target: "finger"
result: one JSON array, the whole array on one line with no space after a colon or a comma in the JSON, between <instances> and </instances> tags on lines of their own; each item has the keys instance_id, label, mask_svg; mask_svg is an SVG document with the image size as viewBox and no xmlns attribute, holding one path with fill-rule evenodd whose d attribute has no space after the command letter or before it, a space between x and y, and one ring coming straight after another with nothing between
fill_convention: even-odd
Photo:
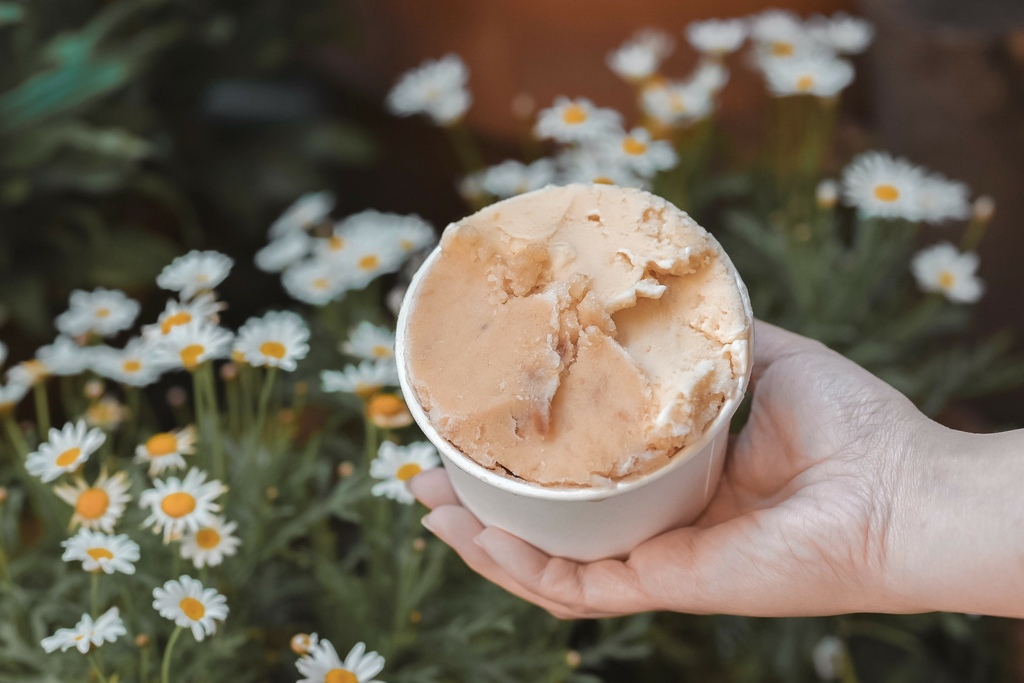
<instances>
[{"instance_id":1,"label":"finger","mask_svg":"<svg viewBox=\"0 0 1024 683\"><path fill-rule=\"evenodd\" d=\"M425 506L430 509L448 505L461 505L451 485L449 477L442 467L438 467L423 472L415 476L407 482L407 486L411 493Z\"/></svg>"},{"instance_id":2,"label":"finger","mask_svg":"<svg viewBox=\"0 0 1024 683\"><path fill-rule=\"evenodd\" d=\"M605 560L584 564L561 558L551 557L522 540L492 526L483 530L477 540L494 562L525 589L542 597L568 606L576 611L593 618L649 611L658 608L647 594L640 589L637 577L625 563L615 560Z\"/></svg>"},{"instance_id":3,"label":"finger","mask_svg":"<svg viewBox=\"0 0 1024 683\"><path fill-rule=\"evenodd\" d=\"M562 619L577 618L581 616L566 606L538 595L524 588L500 567L494 561L474 540L485 528L468 510L457 505L441 505L423 518L424 526L456 551L469 567L484 577L508 591L547 610L555 616Z\"/></svg>"}]
</instances>

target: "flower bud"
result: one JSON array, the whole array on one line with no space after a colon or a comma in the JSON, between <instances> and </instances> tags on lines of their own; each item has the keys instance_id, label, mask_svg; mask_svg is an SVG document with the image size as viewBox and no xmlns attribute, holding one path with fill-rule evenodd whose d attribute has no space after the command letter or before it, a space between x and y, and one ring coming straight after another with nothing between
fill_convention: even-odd
<instances>
[{"instance_id":1,"label":"flower bud","mask_svg":"<svg viewBox=\"0 0 1024 683\"><path fill-rule=\"evenodd\" d=\"M579 652L575 650L568 650L565 655L565 661L568 666L574 669L578 668L580 665L582 660L581 656Z\"/></svg>"},{"instance_id":2,"label":"flower bud","mask_svg":"<svg viewBox=\"0 0 1024 683\"><path fill-rule=\"evenodd\" d=\"M819 207L826 210L834 208L838 199L838 186L835 180L826 179L819 182L816 191L816 200Z\"/></svg>"},{"instance_id":3,"label":"flower bud","mask_svg":"<svg viewBox=\"0 0 1024 683\"><path fill-rule=\"evenodd\" d=\"M169 405L173 408L180 408L184 406L188 398L186 390L178 385L167 390L166 399Z\"/></svg>"},{"instance_id":4,"label":"flower bud","mask_svg":"<svg viewBox=\"0 0 1024 683\"><path fill-rule=\"evenodd\" d=\"M978 222L987 223L991 221L994 215L996 208L995 200L991 196L983 195L975 199L972 209L973 219Z\"/></svg>"},{"instance_id":5,"label":"flower bud","mask_svg":"<svg viewBox=\"0 0 1024 683\"><path fill-rule=\"evenodd\" d=\"M148 647L150 644L150 637L146 634L142 633L137 635L135 639L135 643L137 647L142 648Z\"/></svg>"},{"instance_id":6,"label":"flower bud","mask_svg":"<svg viewBox=\"0 0 1024 683\"><path fill-rule=\"evenodd\" d=\"M235 380L238 376L238 367L232 362L228 362L221 366L219 372L221 379L227 382Z\"/></svg>"},{"instance_id":7,"label":"flower bud","mask_svg":"<svg viewBox=\"0 0 1024 683\"><path fill-rule=\"evenodd\" d=\"M351 476L354 472L354 465L350 462L346 461L339 464L337 468L338 477L343 479Z\"/></svg>"},{"instance_id":8,"label":"flower bud","mask_svg":"<svg viewBox=\"0 0 1024 683\"><path fill-rule=\"evenodd\" d=\"M85 397L91 400L97 400L102 396L105 388L103 382L100 380L92 379L85 384L84 393Z\"/></svg>"}]
</instances>

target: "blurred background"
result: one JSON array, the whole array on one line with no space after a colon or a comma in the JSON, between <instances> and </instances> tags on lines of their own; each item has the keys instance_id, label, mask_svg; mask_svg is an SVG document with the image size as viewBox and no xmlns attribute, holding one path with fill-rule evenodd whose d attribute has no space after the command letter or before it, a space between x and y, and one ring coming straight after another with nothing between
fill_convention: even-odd
<instances>
[{"instance_id":1,"label":"blurred background","mask_svg":"<svg viewBox=\"0 0 1024 683\"><path fill-rule=\"evenodd\" d=\"M490 164L518 155L534 115L558 95L581 96L628 113L634 108L636 90L609 74L604 56L640 29L656 26L682 40L682 28L693 20L746 15L773 7L807 14L846 11L870 19L878 33L867 52L854 58L858 79L843 96L835 146L825 164L833 176L859 151L881 147L955 178L995 200L996 212L980 251L980 277L988 284L967 335L980 340L1005 331L1009 355L1024 353L1024 271L1019 262L1024 250L1024 3L1018 0L719 0L712 2L657 0L567 2L477 0L29 0L0 3L0 334L18 360L54 337L53 321L73 288L119 287L143 302L143 318L153 319L166 300L152 281L170 259L192 248L218 249L236 258L236 273L224 284L227 326L236 327L253 313L288 302L277 277L257 270L252 259L274 218L303 193L326 189L338 196L337 217L368 208L423 215L439 229L471 211L457 189L462 168L443 131L422 118L395 119L384 109L384 97L400 74L429 58L456 52L468 65L473 103L466 121ZM1024 630L994 619L980 626L943 618L933 622L904 622L935 665L910 667L900 658L874 657L907 649L895 630L890 644L863 645L864 680L1023 680ZM806 654L822 631L801 621L723 620L711 632L690 622L661 630L660 668L609 680L669 680L696 654L674 646L687 638L714 643L732 668L700 680L786 680L783 642L798 642ZM754 157L766 138L770 99L760 78L737 59L718 117L737 158ZM1017 389L946 403L939 417L950 425L978 431L1018 427L1024 422L1024 392ZM679 50L665 65L666 72L686 73L697 60L688 50ZM775 657L776 673L762 679L754 669ZM696 217L715 233L715 214ZM933 242L942 228L929 228L925 239Z\"/></svg>"}]
</instances>

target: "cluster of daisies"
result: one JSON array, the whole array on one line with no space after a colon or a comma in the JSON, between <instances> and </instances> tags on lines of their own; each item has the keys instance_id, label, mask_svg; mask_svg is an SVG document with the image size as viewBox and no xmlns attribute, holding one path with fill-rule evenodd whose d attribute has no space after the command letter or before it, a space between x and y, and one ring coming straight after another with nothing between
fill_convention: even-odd
<instances>
[{"instance_id":1,"label":"cluster of daisies","mask_svg":"<svg viewBox=\"0 0 1024 683\"><path fill-rule=\"evenodd\" d=\"M613 72L636 88L643 116L639 126L627 128L619 111L600 107L585 98L557 97L552 106L539 112L532 132L538 139L552 141L560 147L556 154L527 163L511 160L470 174L463 181L462 192L471 198L486 196L504 198L553 184L592 182L643 187L659 172L670 170L679 162L674 141L679 131L711 116L719 93L730 78L726 58L750 41L749 63L762 74L771 93L777 96L806 95L832 99L853 81L854 69L845 57L865 51L875 34L869 22L841 13L828 17L818 15L806 20L791 12L772 10L746 18L701 21L688 24L684 33L689 45L701 55L697 67L687 78L672 80L661 73L662 64L675 48L671 35L654 29L641 31L607 56L607 65ZM402 76L387 96L389 111L402 117L422 113L441 126L457 126L470 105L467 68L457 55L428 61Z\"/></svg>"},{"instance_id":2,"label":"cluster of daisies","mask_svg":"<svg viewBox=\"0 0 1024 683\"><path fill-rule=\"evenodd\" d=\"M341 370L326 370L321 372L322 390L328 393L352 394L362 399L368 425L386 432L412 425L413 418L403 397L396 389L398 382L398 373L394 350L396 337L391 330L365 321L358 324L341 347L342 352L357 362L348 365ZM387 497L405 504L412 504L414 500L406 485L407 481L422 471L438 466L440 462L436 449L428 442L418 442L403 446L384 439L370 465L370 476L378 481L371 490L374 495Z\"/></svg>"},{"instance_id":3,"label":"cluster of daisies","mask_svg":"<svg viewBox=\"0 0 1024 683\"><path fill-rule=\"evenodd\" d=\"M974 223L986 223L991 219L994 208L991 198L980 196L972 203L968 186L883 152L872 151L859 155L843 170L840 182L825 180L818 185L818 203L825 207L833 206L841 193L844 203L855 208L863 220L891 220L947 226L954 222L970 220ZM979 263L977 254L970 251L963 252L950 242L942 242L919 251L912 260L910 269L922 291L940 293L955 303L974 303L981 297L985 286L976 274Z\"/></svg>"},{"instance_id":4,"label":"cluster of daisies","mask_svg":"<svg viewBox=\"0 0 1024 683\"><path fill-rule=\"evenodd\" d=\"M111 475L102 467L96 480L88 483L81 473L92 456L102 447L108 436L101 430L79 421L50 431L48 439L26 458L26 470L47 484L69 474L74 478L55 487L53 492L73 509L71 524L80 530L63 543L63 561L81 564L83 571L99 574L135 574L141 547L126 534L115 531L131 499L128 474L122 471ZM225 486L194 467L181 479L175 476L152 481L152 487L140 493L139 503L149 514L143 525L162 535L165 543L178 542L181 556L190 560L197 569L221 564L225 557L234 555L241 541L233 534L238 525L217 514L221 509L216 499L226 491ZM217 621L223 621L228 612L224 596L186 575L153 590L153 608L180 627L190 629L198 641L215 632ZM127 633L116 606L95 619L87 613L73 629L61 629L41 643L47 651L76 647L84 652ZM154 434L136 448L136 460L148 464L150 475L185 467L183 456L194 453L195 431L189 426L183 430Z\"/></svg>"},{"instance_id":5,"label":"cluster of daisies","mask_svg":"<svg viewBox=\"0 0 1024 683\"><path fill-rule=\"evenodd\" d=\"M256 265L265 272L280 273L283 285L290 296L305 303L320 306L343 298L346 292L363 288L379 276L397 271L410 256L433 243L436 239L432 226L418 216L387 213L370 210L351 215L339 221L332 220L331 213L335 207L335 197L329 192L323 191L302 196L273 223L269 230L269 243L256 254Z\"/></svg>"}]
</instances>

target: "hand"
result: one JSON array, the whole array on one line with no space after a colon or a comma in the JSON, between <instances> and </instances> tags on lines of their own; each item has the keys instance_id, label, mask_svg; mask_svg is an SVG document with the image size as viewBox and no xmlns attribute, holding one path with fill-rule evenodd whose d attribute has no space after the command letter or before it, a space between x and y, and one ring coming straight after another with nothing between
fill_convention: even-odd
<instances>
[{"instance_id":1,"label":"hand","mask_svg":"<svg viewBox=\"0 0 1024 683\"><path fill-rule=\"evenodd\" d=\"M923 590L905 590L927 571L913 558L929 556L915 536L927 514L917 498L924 487L917 473L923 452L935 457L951 432L929 421L902 395L866 371L818 343L759 321L756 325L752 407L749 422L731 444L722 479L708 508L692 527L669 531L638 546L625 561L607 560L584 564L550 556L497 528L485 528L458 501L443 470L426 471L409 482L412 492L432 512L423 519L424 525L452 547L477 573L561 618L595 618L653 610L769 616L821 615L858 611L908 612L939 608ZM930 532L917 534L923 539L935 539Z\"/></svg>"}]
</instances>

